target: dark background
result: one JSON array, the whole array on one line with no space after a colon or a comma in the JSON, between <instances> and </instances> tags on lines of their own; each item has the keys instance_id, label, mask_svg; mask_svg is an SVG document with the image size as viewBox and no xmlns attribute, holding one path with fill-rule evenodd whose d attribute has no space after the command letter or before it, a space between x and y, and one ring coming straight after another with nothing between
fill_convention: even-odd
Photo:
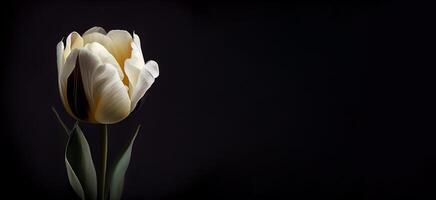
<instances>
[{"instance_id":1,"label":"dark background","mask_svg":"<svg viewBox=\"0 0 436 200\"><path fill-rule=\"evenodd\" d=\"M386 2L294 2L290 3L246 2L222 3L218 2L140 1L111 2L57 1L53 2L16 2L2 8L3 30L2 101L1 161L2 169L2 195L12 195L16 199L27 197L46 199L74 199L75 195L68 183L63 157L66 139L49 107L55 106L70 126L74 123L61 106L58 92L55 46L73 30L82 33L92 26L103 26L106 30L121 29L135 32L140 36L145 59L154 59L159 63L160 75L148 93L140 109L124 121L109 128L110 156L114 157L133 132L137 123L144 126L135 143L131 164L127 173L124 194L125 199L320 199L433 199L436 186L436 151L434 131L424 126L435 122L423 116L429 110L425 105L434 89L426 88L433 80L424 70L417 73L414 69L425 64L423 60L411 57L433 55L417 53L426 47L422 26L434 26L425 21L427 13L416 10L411 4ZM94 155L98 162L98 136L96 128L83 124Z\"/></svg>"}]
</instances>

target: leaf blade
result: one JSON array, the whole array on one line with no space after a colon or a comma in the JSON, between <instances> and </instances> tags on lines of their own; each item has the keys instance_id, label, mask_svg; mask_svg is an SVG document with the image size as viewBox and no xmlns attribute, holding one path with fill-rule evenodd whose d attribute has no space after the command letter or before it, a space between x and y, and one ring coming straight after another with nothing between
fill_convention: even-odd
<instances>
[{"instance_id":1,"label":"leaf blade","mask_svg":"<svg viewBox=\"0 0 436 200\"><path fill-rule=\"evenodd\" d=\"M73 189L80 198L81 199L85 199L85 194L81 184L77 176L69 163L67 159L65 159L66 166L67 170L67 173L70 184L71 185Z\"/></svg>"},{"instance_id":2,"label":"leaf blade","mask_svg":"<svg viewBox=\"0 0 436 200\"><path fill-rule=\"evenodd\" d=\"M130 141L129 144L124 150L121 155L118 159L114 164L114 167L111 174L110 185L110 199L113 200L117 200L121 199L122 194L124 185L125 174L129 165L131 157L133 144L141 127L139 124L134 135Z\"/></svg>"},{"instance_id":3,"label":"leaf blade","mask_svg":"<svg viewBox=\"0 0 436 200\"><path fill-rule=\"evenodd\" d=\"M95 200L97 197L97 177L90 150L89 145L83 133L77 123L76 123L70 133L65 152L65 159L68 177L71 185L77 194L83 199L88 199Z\"/></svg>"}]
</instances>

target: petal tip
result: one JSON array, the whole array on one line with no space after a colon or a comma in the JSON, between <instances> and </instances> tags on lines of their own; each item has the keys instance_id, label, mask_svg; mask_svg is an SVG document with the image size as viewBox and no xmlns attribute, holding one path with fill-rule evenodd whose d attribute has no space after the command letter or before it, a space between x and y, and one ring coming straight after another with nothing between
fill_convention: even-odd
<instances>
[{"instance_id":1,"label":"petal tip","mask_svg":"<svg viewBox=\"0 0 436 200\"><path fill-rule=\"evenodd\" d=\"M153 60L149 60L145 65L146 68L154 78L157 78L159 75L159 67L157 62Z\"/></svg>"},{"instance_id":2,"label":"petal tip","mask_svg":"<svg viewBox=\"0 0 436 200\"><path fill-rule=\"evenodd\" d=\"M58 48L56 49L62 48L63 51L64 47L63 38L60 42L58 42L56 47Z\"/></svg>"},{"instance_id":3,"label":"petal tip","mask_svg":"<svg viewBox=\"0 0 436 200\"><path fill-rule=\"evenodd\" d=\"M91 28L86 31L85 31L83 35L85 35L96 32L106 35L107 33L105 29L99 26L95 26Z\"/></svg>"}]
</instances>

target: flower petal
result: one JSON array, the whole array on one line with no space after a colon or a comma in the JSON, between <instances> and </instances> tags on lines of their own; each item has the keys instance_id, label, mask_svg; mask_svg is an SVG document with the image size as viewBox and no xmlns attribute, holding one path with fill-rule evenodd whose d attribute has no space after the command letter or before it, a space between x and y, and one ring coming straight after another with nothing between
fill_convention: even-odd
<instances>
[{"instance_id":1,"label":"flower petal","mask_svg":"<svg viewBox=\"0 0 436 200\"><path fill-rule=\"evenodd\" d=\"M83 47L84 43L84 41L82 37L77 32L73 32L71 33L70 33L66 40L66 46L64 52L64 58L66 59L73 49Z\"/></svg>"},{"instance_id":2,"label":"flower petal","mask_svg":"<svg viewBox=\"0 0 436 200\"><path fill-rule=\"evenodd\" d=\"M136 106L138 102L144 95L154 82L154 77L144 68L146 67L140 68L138 68L126 62L125 70L130 81L130 77L135 78L129 85L129 92L131 103L131 108L132 112L133 110Z\"/></svg>"},{"instance_id":3,"label":"flower petal","mask_svg":"<svg viewBox=\"0 0 436 200\"><path fill-rule=\"evenodd\" d=\"M129 80L129 93L131 101L131 111L135 108L139 100L143 97L145 93L151 86L156 78L146 68L154 68L158 69L156 61L150 61L145 64L141 61L142 55L139 55L138 51L134 50L130 59L126 60L124 69ZM131 45L134 46L136 45Z\"/></svg>"},{"instance_id":4,"label":"flower petal","mask_svg":"<svg viewBox=\"0 0 436 200\"><path fill-rule=\"evenodd\" d=\"M109 37L99 32L93 32L83 36L83 39L85 44L95 42L99 43L105 47L113 56L114 54L115 56L116 50L112 41Z\"/></svg>"},{"instance_id":5,"label":"flower petal","mask_svg":"<svg viewBox=\"0 0 436 200\"><path fill-rule=\"evenodd\" d=\"M63 72L63 68L65 63L64 50L64 45L63 41L60 41L57 45L56 49L57 53L57 60L58 78L58 84L61 100L65 107L65 96L62 87L61 88L62 83L61 76Z\"/></svg>"},{"instance_id":6,"label":"flower petal","mask_svg":"<svg viewBox=\"0 0 436 200\"><path fill-rule=\"evenodd\" d=\"M134 32L133 37L133 41L131 44L132 50L131 57L125 61L125 65L124 69L127 76L129 80L129 93L131 101L131 110L133 110L136 106L139 101L144 95L154 82L155 78L159 76L159 71L158 64L154 61L149 61L145 64L140 44L140 39Z\"/></svg>"},{"instance_id":7,"label":"flower petal","mask_svg":"<svg viewBox=\"0 0 436 200\"><path fill-rule=\"evenodd\" d=\"M56 48L57 58L57 62L58 76L60 77L61 72L65 61L64 52L64 45L63 41L61 41L57 44Z\"/></svg>"},{"instance_id":8,"label":"flower petal","mask_svg":"<svg viewBox=\"0 0 436 200\"><path fill-rule=\"evenodd\" d=\"M140 61L141 59L143 63L145 63L142 55L143 55L141 47L140 39L138 35L134 33L133 34L133 40L134 44L132 44L132 51L133 51L134 48L136 51L137 52L131 52L133 53L137 53L139 55L140 53L141 57L140 55Z\"/></svg>"},{"instance_id":9,"label":"flower petal","mask_svg":"<svg viewBox=\"0 0 436 200\"><path fill-rule=\"evenodd\" d=\"M124 74L120 66L116 60L110 52L99 43L95 42L93 42L85 45L85 48L89 50L100 59L102 63L107 63L111 64L117 68L120 79L123 80L124 76Z\"/></svg>"},{"instance_id":10,"label":"flower petal","mask_svg":"<svg viewBox=\"0 0 436 200\"><path fill-rule=\"evenodd\" d=\"M91 33L97 32L105 35L107 34L105 30L104 29L104 28L96 26L94 27L93 27L87 30L83 35L83 36Z\"/></svg>"},{"instance_id":11,"label":"flower petal","mask_svg":"<svg viewBox=\"0 0 436 200\"><path fill-rule=\"evenodd\" d=\"M116 50L117 50L115 57L121 65L123 65L125 60L130 57L131 53L131 47L132 37L129 32L122 30L111 30L107 35L112 41Z\"/></svg>"},{"instance_id":12,"label":"flower petal","mask_svg":"<svg viewBox=\"0 0 436 200\"><path fill-rule=\"evenodd\" d=\"M133 35L134 39L133 38L134 44L134 46L132 43L132 49L135 48L135 50L136 54L140 55L140 59L141 59L143 63L144 61L141 46L140 40L139 36L134 33ZM148 65L146 64L145 66L147 70L151 73L154 78L157 78L159 75L159 71L158 64L154 61L153 61ZM150 62L149 60L148 62Z\"/></svg>"},{"instance_id":13,"label":"flower petal","mask_svg":"<svg viewBox=\"0 0 436 200\"><path fill-rule=\"evenodd\" d=\"M59 79L58 79L60 90L61 95L61 99L67 111L70 115L75 116L72 112L67 99L67 83L68 79L75 68L76 66L77 57L79 52L79 49L73 49L73 50L66 59L61 70L60 72L59 70Z\"/></svg>"},{"instance_id":14,"label":"flower petal","mask_svg":"<svg viewBox=\"0 0 436 200\"><path fill-rule=\"evenodd\" d=\"M114 76L116 76L116 72L113 66L110 66L110 64L106 64L99 67L101 68L100 72L99 79L96 80L96 86L94 89L99 92L95 95L100 97L97 106L95 116L96 120L101 123L108 124L116 123L122 120L128 116L130 112L131 102L128 93L128 88L119 80L114 80Z\"/></svg>"},{"instance_id":15,"label":"flower petal","mask_svg":"<svg viewBox=\"0 0 436 200\"><path fill-rule=\"evenodd\" d=\"M84 88L91 106L91 112L92 112L96 122L106 124L110 124L118 122L127 117L130 112L130 104L131 104L127 90L119 77L117 67L109 63L104 63L92 52L86 48L85 48L80 51L79 58Z\"/></svg>"},{"instance_id":16,"label":"flower petal","mask_svg":"<svg viewBox=\"0 0 436 200\"><path fill-rule=\"evenodd\" d=\"M83 83L81 69L80 64L80 52L78 58L79 61L76 61L76 66L71 74L68 78L67 83L67 100L71 110L75 118L81 120L87 121L91 121L93 117L90 117L90 107Z\"/></svg>"},{"instance_id":17,"label":"flower petal","mask_svg":"<svg viewBox=\"0 0 436 200\"><path fill-rule=\"evenodd\" d=\"M135 33L133 33L133 40L135 44L139 47L141 47L140 39L138 35ZM141 52L142 54L142 49Z\"/></svg>"},{"instance_id":18,"label":"flower petal","mask_svg":"<svg viewBox=\"0 0 436 200\"><path fill-rule=\"evenodd\" d=\"M157 78L159 75L159 69L158 65L155 61L151 60L147 62L145 66L146 70L155 78Z\"/></svg>"}]
</instances>

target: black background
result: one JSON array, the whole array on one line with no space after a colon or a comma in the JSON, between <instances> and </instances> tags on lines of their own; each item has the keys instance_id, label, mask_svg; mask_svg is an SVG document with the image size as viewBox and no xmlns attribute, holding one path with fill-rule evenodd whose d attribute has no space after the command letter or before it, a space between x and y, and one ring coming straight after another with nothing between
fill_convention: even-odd
<instances>
[{"instance_id":1,"label":"black background","mask_svg":"<svg viewBox=\"0 0 436 200\"><path fill-rule=\"evenodd\" d=\"M159 62L160 75L146 96L140 109L124 121L109 128L110 156L114 157L133 132L136 124L142 124L143 128L134 145L132 160L127 175L124 193L125 199L222 199L226 198L249 199L398 199L434 198L436 184L436 152L434 131L425 128L425 124L435 123L423 115L428 109L424 104L433 90L424 88L433 81L423 71L416 74L414 69L424 64L422 59L412 59L424 46L422 25L433 26L418 16L423 13L407 3L373 2L292 2L287 4L279 2L204 2L158 1L142 2L137 1L113 2L56 1L52 2L16 2L3 7L4 35L2 77L2 123L1 142L3 195L10 194L16 199L24 197L47 199L74 199L75 195L68 183L63 157L66 138L50 110L51 105L55 106L70 126L74 122L65 112L60 102L58 91L55 46L73 30L82 33L92 26L103 26L106 30L121 29L135 32L140 36L145 59ZM98 136L96 127L83 124L95 158L98 160Z\"/></svg>"}]
</instances>

